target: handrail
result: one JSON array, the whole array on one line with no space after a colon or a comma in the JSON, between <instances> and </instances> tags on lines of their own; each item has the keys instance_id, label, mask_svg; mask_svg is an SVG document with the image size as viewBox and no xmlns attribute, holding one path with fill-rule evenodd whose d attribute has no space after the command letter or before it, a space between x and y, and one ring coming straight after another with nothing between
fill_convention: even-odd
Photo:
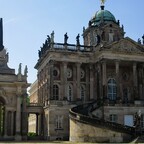
<instances>
[{"instance_id":1,"label":"handrail","mask_svg":"<svg viewBox=\"0 0 144 144\"><path fill-rule=\"evenodd\" d=\"M70 108L69 114L70 112L70 117L78 121L89 124L95 126L108 128L119 132L123 132L133 135L135 131L135 128L133 127L128 126L120 124L113 122L108 121L103 119L101 119L97 117L91 117L89 116L89 112L93 112L92 111L99 108L103 105L102 100L98 101L95 101L91 103L86 104L77 106L72 108L71 110Z\"/></svg>"}]
</instances>

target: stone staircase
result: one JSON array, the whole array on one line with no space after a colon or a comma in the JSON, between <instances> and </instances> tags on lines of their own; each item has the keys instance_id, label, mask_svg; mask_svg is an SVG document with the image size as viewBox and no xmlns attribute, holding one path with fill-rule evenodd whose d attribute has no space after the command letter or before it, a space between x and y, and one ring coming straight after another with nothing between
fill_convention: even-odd
<instances>
[{"instance_id":1,"label":"stone staircase","mask_svg":"<svg viewBox=\"0 0 144 144\"><path fill-rule=\"evenodd\" d=\"M124 133L131 135L132 139L134 139L136 134L135 132L135 128L133 127L127 126L120 124L104 120L104 119L96 117L96 116L91 115L91 114L94 110L98 109L103 106L103 101L101 100L94 101L93 102L80 105L77 106L72 108L70 111L70 117L80 122L80 121L86 123L95 127L98 127L96 126L103 128L105 128L112 131ZM140 140L139 138L139 142L141 140L142 142L142 138Z\"/></svg>"}]
</instances>

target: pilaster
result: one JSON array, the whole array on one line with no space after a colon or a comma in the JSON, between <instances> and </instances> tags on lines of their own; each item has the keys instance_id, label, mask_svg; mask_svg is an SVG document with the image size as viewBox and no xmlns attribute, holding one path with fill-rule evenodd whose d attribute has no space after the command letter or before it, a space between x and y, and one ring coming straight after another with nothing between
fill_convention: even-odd
<instances>
[{"instance_id":1,"label":"pilaster","mask_svg":"<svg viewBox=\"0 0 144 144\"><path fill-rule=\"evenodd\" d=\"M76 63L77 71L77 98L81 98L80 93L80 84L81 74L80 69L81 63Z\"/></svg>"},{"instance_id":2,"label":"pilaster","mask_svg":"<svg viewBox=\"0 0 144 144\"><path fill-rule=\"evenodd\" d=\"M116 61L115 63L116 73L116 77L117 91L117 97L120 97L120 90L119 77L119 61Z\"/></svg>"},{"instance_id":3,"label":"pilaster","mask_svg":"<svg viewBox=\"0 0 144 144\"><path fill-rule=\"evenodd\" d=\"M94 80L93 69L93 65L91 63L90 68L90 99L93 99L94 97Z\"/></svg>"},{"instance_id":4,"label":"pilaster","mask_svg":"<svg viewBox=\"0 0 144 144\"><path fill-rule=\"evenodd\" d=\"M107 80L106 67L106 61L102 61L102 79L103 93L103 98L106 97L107 97Z\"/></svg>"}]
</instances>

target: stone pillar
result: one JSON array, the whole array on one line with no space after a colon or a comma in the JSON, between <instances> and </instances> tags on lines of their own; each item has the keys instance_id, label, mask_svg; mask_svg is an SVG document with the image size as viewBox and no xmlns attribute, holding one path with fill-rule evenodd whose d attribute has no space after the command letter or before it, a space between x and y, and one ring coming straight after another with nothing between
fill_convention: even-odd
<instances>
[{"instance_id":1,"label":"stone pillar","mask_svg":"<svg viewBox=\"0 0 144 144\"><path fill-rule=\"evenodd\" d=\"M106 62L104 60L102 63L102 78L103 92L103 98L106 97L107 97L107 82L106 69Z\"/></svg>"},{"instance_id":2,"label":"stone pillar","mask_svg":"<svg viewBox=\"0 0 144 144\"><path fill-rule=\"evenodd\" d=\"M98 63L98 87L99 85L98 92L98 97L102 99L103 98L102 95L102 74L101 65L102 64Z\"/></svg>"},{"instance_id":3,"label":"stone pillar","mask_svg":"<svg viewBox=\"0 0 144 144\"><path fill-rule=\"evenodd\" d=\"M135 63L133 63L133 78L134 92L134 99L137 99L138 98L138 94L137 81L137 64Z\"/></svg>"},{"instance_id":4,"label":"stone pillar","mask_svg":"<svg viewBox=\"0 0 144 144\"><path fill-rule=\"evenodd\" d=\"M63 76L63 78L64 82L63 80L64 84L64 97L67 98L67 63L65 62L63 62L63 69L64 69L63 73L64 71Z\"/></svg>"},{"instance_id":5,"label":"stone pillar","mask_svg":"<svg viewBox=\"0 0 144 144\"><path fill-rule=\"evenodd\" d=\"M93 99L94 97L94 80L93 69L93 65L91 63L90 68L90 99Z\"/></svg>"},{"instance_id":6,"label":"stone pillar","mask_svg":"<svg viewBox=\"0 0 144 144\"><path fill-rule=\"evenodd\" d=\"M115 62L116 72L116 77L117 91L117 97L120 97L120 90L119 77L119 61L117 61Z\"/></svg>"},{"instance_id":7,"label":"stone pillar","mask_svg":"<svg viewBox=\"0 0 144 144\"><path fill-rule=\"evenodd\" d=\"M50 100L52 98L53 100L53 71L54 65L54 61L50 61L50 67L49 65L50 73Z\"/></svg>"},{"instance_id":8,"label":"stone pillar","mask_svg":"<svg viewBox=\"0 0 144 144\"><path fill-rule=\"evenodd\" d=\"M75 65L73 65L73 99L71 100L76 101L77 99L77 95L76 97L77 93L77 85L76 87L77 79L77 70Z\"/></svg>"},{"instance_id":9,"label":"stone pillar","mask_svg":"<svg viewBox=\"0 0 144 144\"><path fill-rule=\"evenodd\" d=\"M13 137L14 127L14 113L15 112L11 111L11 134Z\"/></svg>"},{"instance_id":10,"label":"stone pillar","mask_svg":"<svg viewBox=\"0 0 144 144\"><path fill-rule=\"evenodd\" d=\"M21 139L21 100L20 96L22 95L17 95L17 103L16 116L16 131L15 140L20 141Z\"/></svg>"},{"instance_id":11,"label":"stone pillar","mask_svg":"<svg viewBox=\"0 0 144 144\"><path fill-rule=\"evenodd\" d=\"M90 100L90 73L89 75L90 71L89 66L86 66L86 100Z\"/></svg>"},{"instance_id":12,"label":"stone pillar","mask_svg":"<svg viewBox=\"0 0 144 144\"><path fill-rule=\"evenodd\" d=\"M76 64L77 68L77 98L80 98L81 100L80 91L80 84L81 76L81 72L80 68L81 64L79 63Z\"/></svg>"},{"instance_id":13,"label":"stone pillar","mask_svg":"<svg viewBox=\"0 0 144 144\"><path fill-rule=\"evenodd\" d=\"M50 67L48 63L46 66L46 71L47 75L46 80L47 78L47 101L46 99L48 105L48 100L50 100Z\"/></svg>"},{"instance_id":14,"label":"stone pillar","mask_svg":"<svg viewBox=\"0 0 144 144\"><path fill-rule=\"evenodd\" d=\"M60 67L61 71L61 76L60 74L61 80L61 99L66 98L67 98L67 63L65 62L63 62Z\"/></svg>"},{"instance_id":15,"label":"stone pillar","mask_svg":"<svg viewBox=\"0 0 144 144\"><path fill-rule=\"evenodd\" d=\"M8 122L7 118L8 116L8 111L5 109L4 122L4 137L7 137L7 132L8 124L7 126Z\"/></svg>"},{"instance_id":16,"label":"stone pillar","mask_svg":"<svg viewBox=\"0 0 144 144\"><path fill-rule=\"evenodd\" d=\"M39 125L37 124L39 124L38 117L38 113L36 113L36 135L38 135L38 129Z\"/></svg>"}]
</instances>

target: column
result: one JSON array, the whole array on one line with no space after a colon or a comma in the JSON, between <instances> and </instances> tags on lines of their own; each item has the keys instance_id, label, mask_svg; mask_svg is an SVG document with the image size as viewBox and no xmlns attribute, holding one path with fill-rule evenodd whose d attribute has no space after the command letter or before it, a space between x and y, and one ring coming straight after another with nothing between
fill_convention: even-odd
<instances>
[{"instance_id":1,"label":"column","mask_svg":"<svg viewBox=\"0 0 144 144\"><path fill-rule=\"evenodd\" d=\"M46 105L48 105L48 101L50 98L50 75L49 64L47 64L46 67L46 78L47 88L46 92L47 91L46 93L47 97L46 101L47 101Z\"/></svg>"},{"instance_id":2,"label":"column","mask_svg":"<svg viewBox=\"0 0 144 144\"><path fill-rule=\"evenodd\" d=\"M36 134L38 137L38 113L36 113Z\"/></svg>"},{"instance_id":3,"label":"column","mask_svg":"<svg viewBox=\"0 0 144 144\"><path fill-rule=\"evenodd\" d=\"M76 101L77 100L77 96L76 98L77 92L77 85L76 87L77 79L77 70L75 65L73 65L73 99L71 100Z\"/></svg>"},{"instance_id":4,"label":"column","mask_svg":"<svg viewBox=\"0 0 144 144\"><path fill-rule=\"evenodd\" d=\"M65 61L63 64L63 78L64 82L63 80L64 84L64 97L67 98L67 63Z\"/></svg>"},{"instance_id":5,"label":"column","mask_svg":"<svg viewBox=\"0 0 144 144\"><path fill-rule=\"evenodd\" d=\"M90 73L89 75L90 71L89 66L86 66L86 100L90 100Z\"/></svg>"},{"instance_id":6,"label":"column","mask_svg":"<svg viewBox=\"0 0 144 144\"><path fill-rule=\"evenodd\" d=\"M117 91L117 97L120 97L120 90L119 77L119 61L117 61L115 62L116 72L116 77Z\"/></svg>"},{"instance_id":7,"label":"column","mask_svg":"<svg viewBox=\"0 0 144 144\"><path fill-rule=\"evenodd\" d=\"M14 127L14 113L15 112L11 111L11 134L13 137Z\"/></svg>"},{"instance_id":8,"label":"column","mask_svg":"<svg viewBox=\"0 0 144 144\"><path fill-rule=\"evenodd\" d=\"M106 97L107 97L107 85L106 72L106 62L104 60L102 63L102 78L103 92L103 98Z\"/></svg>"},{"instance_id":9,"label":"column","mask_svg":"<svg viewBox=\"0 0 144 144\"><path fill-rule=\"evenodd\" d=\"M98 92L98 98L101 98L102 100L102 74L101 65L102 64L98 63L98 87L99 85Z\"/></svg>"},{"instance_id":10,"label":"column","mask_svg":"<svg viewBox=\"0 0 144 144\"><path fill-rule=\"evenodd\" d=\"M8 113L6 109L5 109L4 122L4 135L6 138L7 134L7 128L8 124L7 126L8 122L7 117Z\"/></svg>"},{"instance_id":11,"label":"column","mask_svg":"<svg viewBox=\"0 0 144 144\"><path fill-rule=\"evenodd\" d=\"M137 85L137 71L136 67L137 69L137 64L135 63L133 63L133 80L134 90L133 94L134 92L134 99L138 98L138 94Z\"/></svg>"},{"instance_id":12,"label":"column","mask_svg":"<svg viewBox=\"0 0 144 144\"><path fill-rule=\"evenodd\" d=\"M93 65L91 63L90 68L90 99L93 99L94 97L94 80L93 69Z\"/></svg>"},{"instance_id":13,"label":"column","mask_svg":"<svg viewBox=\"0 0 144 144\"><path fill-rule=\"evenodd\" d=\"M22 95L17 95L17 103L16 116L16 135L15 139L18 141L21 140L21 101L20 96Z\"/></svg>"},{"instance_id":14,"label":"column","mask_svg":"<svg viewBox=\"0 0 144 144\"><path fill-rule=\"evenodd\" d=\"M77 98L80 98L81 100L80 91L80 81L81 77L80 68L81 64L79 63L76 64L77 70Z\"/></svg>"},{"instance_id":15,"label":"column","mask_svg":"<svg viewBox=\"0 0 144 144\"><path fill-rule=\"evenodd\" d=\"M50 74L50 99L53 99L53 71L54 65L54 61L51 61L49 62L50 66L49 64Z\"/></svg>"},{"instance_id":16,"label":"column","mask_svg":"<svg viewBox=\"0 0 144 144\"><path fill-rule=\"evenodd\" d=\"M67 98L67 63L65 62L63 62L60 67L61 71L61 77L60 75L61 79L61 98L64 99L62 98Z\"/></svg>"}]
</instances>

